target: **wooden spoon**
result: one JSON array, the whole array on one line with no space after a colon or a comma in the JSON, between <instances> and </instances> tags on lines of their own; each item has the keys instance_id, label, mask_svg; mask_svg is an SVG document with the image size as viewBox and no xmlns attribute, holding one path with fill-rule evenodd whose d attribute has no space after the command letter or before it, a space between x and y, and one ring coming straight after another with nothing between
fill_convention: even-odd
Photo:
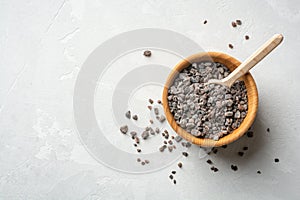
<instances>
[{"instance_id":1,"label":"wooden spoon","mask_svg":"<svg viewBox=\"0 0 300 200\"><path fill-rule=\"evenodd\" d=\"M276 34L271 38L249 57L233 71L227 77L220 80L216 79L212 79L207 82L206 84L220 84L229 87L238 79L245 74L258 63L267 55L281 43L284 37L280 34Z\"/></svg>"}]
</instances>

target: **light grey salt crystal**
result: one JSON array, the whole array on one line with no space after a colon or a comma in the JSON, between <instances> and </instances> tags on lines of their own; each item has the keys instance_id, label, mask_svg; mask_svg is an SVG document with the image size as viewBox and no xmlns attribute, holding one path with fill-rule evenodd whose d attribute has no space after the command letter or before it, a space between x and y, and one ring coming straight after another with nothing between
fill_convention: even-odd
<instances>
[{"instance_id":1,"label":"light grey salt crystal","mask_svg":"<svg viewBox=\"0 0 300 200\"><path fill-rule=\"evenodd\" d=\"M204 90L205 93L207 93L209 92L209 88L207 87L205 87ZM207 82L206 80L205 82ZM206 94L206 95L207 95L208 94Z\"/></svg>"},{"instance_id":2,"label":"light grey salt crystal","mask_svg":"<svg viewBox=\"0 0 300 200\"><path fill-rule=\"evenodd\" d=\"M155 131L157 134L160 133L160 129L158 128L156 128Z\"/></svg>"},{"instance_id":3,"label":"light grey salt crystal","mask_svg":"<svg viewBox=\"0 0 300 200\"><path fill-rule=\"evenodd\" d=\"M180 115L184 114L183 113L183 111L179 109L182 109L180 108L179 107L177 113Z\"/></svg>"},{"instance_id":4,"label":"light grey salt crystal","mask_svg":"<svg viewBox=\"0 0 300 200\"><path fill-rule=\"evenodd\" d=\"M188 111L189 107L188 109L188 105L184 104L186 105L183 105L182 110L184 111Z\"/></svg>"},{"instance_id":5,"label":"light grey salt crystal","mask_svg":"<svg viewBox=\"0 0 300 200\"><path fill-rule=\"evenodd\" d=\"M241 114L239 110L237 111L236 112L234 116L234 118L240 118Z\"/></svg>"},{"instance_id":6,"label":"light grey salt crystal","mask_svg":"<svg viewBox=\"0 0 300 200\"><path fill-rule=\"evenodd\" d=\"M238 108L241 112L242 111L246 110L247 108L247 107L246 103L245 105L238 104ZM245 108L246 108L246 109L245 109Z\"/></svg>"},{"instance_id":7,"label":"light grey salt crystal","mask_svg":"<svg viewBox=\"0 0 300 200\"><path fill-rule=\"evenodd\" d=\"M195 111L196 109L198 113L200 110L200 106L197 102L195 105Z\"/></svg>"},{"instance_id":8,"label":"light grey salt crystal","mask_svg":"<svg viewBox=\"0 0 300 200\"><path fill-rule=\"evenodd\" d=\"M181 82L179 82L177 86L179 88L181 88L183 83Z\"/></svg>"},{"instance_id":9,"label":"light grey salt crystal","mask_svg":"<svg viewBox=\"0 0 300 200\"><path fill-rule=\"evenodd\" d=\"M189 148L193 145L189 142L186 143L186 148Z\"/></svg>"},{"instance_id":10,"label":"light grey salt crystal","mask_svg":"<svg viewBox=\"0 0 300 200\"><path fill-rule=\"evenodd\" d=\"M193 123L194 125L195 121L193 118L192 119L191 117L188 121L188 123Z\"/></svg>"},{"instance_id":11,"label":"light grey salt crystal","mask_svg":"<svg viewBox=\"0 0 300 200\"><path fill-rule=\"evenodd\" d=\"M175 102L174 101L171 105L172 107L176 107L177 103ZM159 112L156 112L156 114L157 113ZM158 111L158 109L156 110ZM157 114L157 115L158 115L159 114Z\"/></svg>"},{"instance_id":12,"label":"light grey salt crystal","mask_svg":"<svg viewBox=\"0 0 300 200\"><path fill-rule=\"evenodd\" d=\"M230 126L231 125L233 120L231 119L233 118L226 118L225 126L226 124L226 126Z\"/></svg>"},{"instance_id":13,"label":"light grey salt crystal","mask_svg":"<svg viewBox=\"0 0 300 200\"><path fill-rule=\"evenodd\" d=\"M178 95L179 99L184 99L185 98L184 94L180 94Z\"/></svg>"},{"instance_id":14,"label":"light grey salt crystal","mask_svg":"<svg viewBox=\"0 0 300 200\"><path fill-rule=\"evenodd\" d=\"M196 83L197 83L201 80L200 79L199 77L192 77L191 80L191 82Z\"/></svg>"},{"instance_id":15,"label":"light grey salt crystal","mask_svg":"<svg viewBox=\"0 0 300 200\"><path fill-rule=\"evenodd\" d=\"M177 112L174 116L174 119L177 120L181 117L180 116Z\"/></svg>"},{"instance_id":16,"label":"light grey salt crystal","mask_svg":"<svg viewBox=\"0 0 300 200\"><path fill-rule=\"evenodd\" d=\"M177 95L178 94L182 92L182 91L181 87L178 91L176 88L173 92L173 94Z\"/></svg>"},{"instance_id":17,"label":"light grey salt crystal","mask_svg":"<svg viewBox=\"0 0 300 200\"><path fill-rule=\"evenodd\" d=\"M146 128L145 126L145 131L149 131L150 129L150 127L148 125Z\"/></svg>"},{"instance_id":18,"label":"light grey salt crystal","mask_svg":"<svg viewBox=\"0 0 300 200\"><path fill-rule=\"evenodd\" d=\"M219 113L216 117L215 122L217 123L221 123L222 125L224 121L223 114Z\"/></svg>"},{"instance_id":19,"label":"light grey salt crystal","mask_svg":"<svg viewBox=\"0 0 300 200\"><path fill-rule=\"evenodd\" d=\"M219 136L217 135L215 135L211 138L216 141L219 140Z\"/></svg>"},{"instance_id":20,"label":"light grey salt crystal","mask_svg":"<svg viewBox=\"0 0 300 200\"><path fill-rule=\"evenodd\" d=\"M218 99L222 99L223 101L223 96L225 92L226 91L219 91L218 95L217 96Z\"/></svg>"},{"instance_id":21,"label":"light grey salt crystal","mask_svg":"<svg viewBox=\"0 0 300 200\"><path fill-rule=\"evenodd\" d=\"M233 112L229 111L230 112L226 112L225 115L226 117L230 117L233 116Z\"/></svg>"},{"instance_id":22,"label":"light grey salt crystal","mask_svg":"<svg viewBox=\"0 0 300 200\"><path fill-rule=\"evenodd\" d=\"M187 87L186 86L183 90L185 95L188 95L186 94L190 93L190 89Z\"/></svg>"},{"instance_id":23,"label":"light grey salt crystal","mask_svg":"<svg viewBox=\"0 0 300 200\"><path fill-rule=\"evenodd\" d=\"M231 125L232 129L236 129L237 128L237 124L235 123L234 123Z\"/></svg>"},{"instance_id":24,"label":"light grey salt crystal","mask_svg":"<svg viewBox=\"0 0 300 200\"><path fill-rule=\"evenodd\" d=\"M205 122L204 124L210 128L212 125L210 122Z\"/></svg>"},{"instance_id":25,"label":"light grey salt crystal","mask_svg":"<svg viewBox=\"0 0 300 200\"><path fill-rule=\"evenodd\" d=\"M191 132L191 134L197 137L200 136L201 132L195 129L192 129Z\"/></svg>"},{"instance_id":26,"label":"light grey salt crystal","mask_svg":"<svg viewBox=\"0 0 300 200\"><path fill-rule=\"evenodd\" d=\"M190 85L191 81L190 83L190 77L185 77L183 80L183 84L186 86Z\"/></svg>"},{"instance_id":27,"label":"light grey salt crystal","mask_svg":"<svg viewBox=\"0 0 300 200\"><path fill-rule=\"evenodd\" d=\"M230 99L225 101L227 106L230 107L233 105L233 101Z\"/></svg>"},{"instance_id":28,"label":"light grey salt crystal","mask_svg":"<svg viewBox=\"0 0 300 200\"><path fill-rule=\"evenodd\" d=\"M214 97L209 97L208 102L206 103L212 104L214 100Z\"/></svg>"},{"instance_id":29,"label":"light grey salt crystal","mask_svg":"<svg viewBox=\"0 0 300 200\"><path fill-rule=\"evenodd\" d=\"M210 72L212 72L212 67L206 67L206 71L210 74L207 74L207 76L210 80L211 79L211 75Z\"/></svg>"},{"instance_id":30,"label":"light grey salt crystal","mask_svg":"<svg viewBox=\"0 0 300 200\"><path fill-rule=\"evenodd\" d=\"M192 123L187 123L186 126L187 129L190 129L194 127L196 125Z\"/></svg>"},{"instance_id":31,"label":"light grey salt crystal","mask_svg":"<svg viewBox=\"0 0 300 200\"><path fill-rule=\"evenodd\" d=\"M241 112L241 118L245 118L246 114L246 112Z\"/></svg>"},{"instance_id":32,"label":"light grey salt crystal","mask_svg":"<svg viewBox=\"0 0 300 200\"><path fill-rule=\"evenodd\" d=\"M219 110L222 106L222 102L220 101L216 101L216 106Z\"/></svg>"},{"instance_id":33,"label":"light grey salt crystal","mask_svg":"<svg viewBox=\"0 0 300 200\"><path fill-rule=\"evenodd\" d=\"M125 115L129 120L131 117L131 111L127 111L125 114Z\"/></svg>"},{"instance_id":34,"label":"light grey salt crystal","mask_svg":"<svg viewBox=\"0 0 300 200\"><path fill-rule=\"evenodd\" d=\"M198 114L194 114L192 117L192 119L197 120L195 119L199 119L199 118Z\"/></svg>"},{"instance_id":35,"label":"light grey salt crystal","mask_svg":"<svg viewBox=\"0 0 300 200\"><path fill-rule=\"evenodd\" d=\"M193 92L195 88L193 84L189 86L190 91Z\"/></svg>"},{"instance_id":36,"label":"light grey salt crystal","mask_svg":"<svg viewBox=\"0 0 300 200\"><path fill-rule=\"evenodd\" d=\"M205 67L205 66L203 62L202 62L198 64L198 68L200 69L204 69Z\"/></svg>"},{"instance_id":37,"label":"light grey salt crystal","mask_svg":"<svg viewBox=\"0 0 300 200\"><path fill-rule=\"evenodd\" d=\"M130 134L132 137L136 137L137 136L137 132L133 131L131 131Z\"/></svg>"},{"instance_id":38,"label":"light grey salt crystal","mask_svg":"<svg viewBox=\"0 0 300 200\"><path fill-rule=\"evenodd\" d=\"M212 66L212 63L210 62L204 62L204 64L203 62L204 66L208 67Z\"/></svg>"},{"instance_id":39,"label":"light grey salt crystal","mask_svg":"<svg viewBox=\"0 0 300 200\"><path fill-rule=\"evenodd\" d=\"M232 95L230 94L226 94L225 96L225 100L230 99L232 99Z\"/></svg>"},{"instance_id":40,"label":"light grey salt crystal","mask_svg":"<svg viewBox=\"0 0 300 200\"><path fill-rule=\"evenodd\" d=\"M185 73L180 73L179 75L179 79L183 79L187 77L187 74Z\"/></svg>"},{"instance_id":41,"label":"light grey salt crystal","mask_svg":"<svg viewBox=\"0 0 300 200\"><path fill-rule=\"evenodd\" d=\"M174 90L175 91L176 91L176 87L175 86L171 86L169 90L171 91L172 94Z\"/></svg>"},{"instance_id":42,"label":"light grey salt crystal","mask_svg":"<svg viewBox=\"0 0 300 200\"><path fill-rule=\"evenodd\" d=\"M193 103L198 101L196 99L195 101L195 96L197 95L194 94L190 94L190 98L189 98L192 104Z\"/></svg>"},{"instance_id":43,"label":"light grey salt crystal","mask_svg":"<svg viewBox=\"0 0 300 200\"><path fill-rule=\"evenodd\" d=\"M232 111L233 107L228 107L227 106L226 111Z\"/></svg>"},{"instance_id":44,"label":"light grey salt crystal","mask_svg":"<svg viewBox=\"0 0 300 200\"><path fill-rule=\"evenodd\" d=\"M228 134L227 130L223 130L222 132L221 130L221 137Z\"/></svg>"},{"instance_id":45,"label":"light grey salt crystal","mask_svg":"<svg viewBox=\"0 0 300 200\"><path fill-rule=\"evenodd\" d=\"M128 131L128 127L129 126L125 125L120 127L120 131L124 134L126 134Z\"/></svg>"},{"instance_id":46,"label":"light grey salt crystal","mask_svg":"<svg viewBox=\"0 0 300 200\"><path fill-rule=\"evenodd\" d=\"M204 122L208 119L206 115L204 115L201 120L203 122Z\"/></svg>"},{"instance_id":47,"label":"light grey salt crystal","mask_svg":"<svg viewBox=\"0 0 300 200\"><path fill-rule=\"evenodd\" d=\"M185 102L188 106L192 103L192 100L190 99L191 95L190 93L190 95L186 95Z\"/></svg>"},{"instance_id":48,"label":"light grey salt crystal","mask_svg":"<svg viewBox=\"0 0 300 200\"><path fill-rule=\"evenodd\" d=\"M175 136L174 140L177 142L179 142L183 139L178 135L176 136Z\"/></svg>"},{"instance_id":49,"label":"light grey salt crystal","mask_svg":"<svg viewBox=\"0 0 300 200\"><path fill-rule=\"evenodd\" d=\"M155 135L155 133L153 129L151 127L149 131L151 135Z\"/></svg>"},{"instance_id":50,"label":"light grey salt crystal","mask_svg":"<svg viewBox=\"0 0 300 200\"><path fill-rule=\"evenodd\" d=\"M170 152L174 151L173 150L173 146L168 146L169 153Z\"/></svg>"},{"instance_id":51,"label":"light grey salt crystal","mask_svg":"<svg viewBox=\"0 0 300 200\"><path fill-rule=\"evenodd\" d=\"M222 74L224 73L224 69L221 67L217 69L219 70L218 71Z\"/></svg>"},{"instance_id":52,"label":"light grey salt crystal","mask_svg":"<svg viewBox=\"0 0 300 200\"><path fill-rule=\"evenodd\" d=\"M162 114L159 118L159 122L163 123L166 119Z\"/></svg>"},{"instance_id":53,"label":"light grey salt crystal","mask_svg":"<svg viewBox=\"0 0 300 200\"><path fill-rule=\"evenodd\" d=\"M154 111L155 115L159 115L159 109L158 108L154 108Z\"/></svg>"},{"instance_id":54,"label":"light grey salt crystal","mask_svg":"<svg viewBox=\"0 0 300 200\"><path fill-rule=\"evenodd\" d=\"M199 122L197 124L198 127L200 127L202 124L201 120L199 120ZM200 118L201 119L201 118Z\"/></svg>"},{"instance_id":55,"label":"light grey salt crystal","mask_svg":"<svg viewBox=\"0 0 300 200\"><path fill-rule=\"evenodd\" d=\"M141 136L145 141L149 136L149 132L147 131L143 131L142 135Z\"/></svg>"},{"instance_id":56,"label":"light grey salt crystal","mask_svg":"<svg viewBox=\"0 0 300 200\"><path fill-rule=\"evenodd\" d=\"M159 150L161 152L163 152L167 147L168 146L164 145L160 147Z\"/></svg>"},{"instance_id":57,"label":"light grey salt crystal","mask_svg":"<svg viewBox=\"0 0 300 200\"><path fill-rule=\"evenodd\" d=\"M203 133L204 132L206 134L209 132L210 128L206 125L204 125Z\"/></svg>"},{"instance_id":58,"label":"light grey salt crystal","mask_svg":"<svg viewBox=\"0 0 300 200\"><path fill-rule=\"evenodd\" d=\"M231 132L232 130L232 128L231 127L227 127L226 130L227 132Z\"/></svg>"}]
</instances>

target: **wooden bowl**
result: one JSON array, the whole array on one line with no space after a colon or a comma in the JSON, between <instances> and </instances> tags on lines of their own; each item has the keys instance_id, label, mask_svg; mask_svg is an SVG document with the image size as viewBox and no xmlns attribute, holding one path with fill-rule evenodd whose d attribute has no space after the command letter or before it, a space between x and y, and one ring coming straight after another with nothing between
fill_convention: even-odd
<instances>
[{"instance_id":1,"label":"wooden bowl","mask_svg":"<svg viewBox=\"0 0 300 200\"><path fill-rule=\"evenodd\" d=\"M239 61L232 57L223 53L217 52L208 52L202 53L195 54L183 60L176 65L170 74L168 78L164 87L162 99L165 114L168 121L171 126L175 131L175 132L186 140L194 144L204 147L217 147L221 146L226 145L236 140L245 134L252 124L256 116L258 105L258 94L256 85L254 79L249 72L239 79L243 80L247 89L248 107L247 115L239 127L227 135L223 137L216 141L209 139L199 138L194 136L186 131L177 124L171 112L170 111L167 96L168 98L168 91L169 87L173 84L174 79L177 77L178 73L189 66L194 62L210 61L217 62L224 64L231 72L241 64Z\"/></svg>"}]
</instances>

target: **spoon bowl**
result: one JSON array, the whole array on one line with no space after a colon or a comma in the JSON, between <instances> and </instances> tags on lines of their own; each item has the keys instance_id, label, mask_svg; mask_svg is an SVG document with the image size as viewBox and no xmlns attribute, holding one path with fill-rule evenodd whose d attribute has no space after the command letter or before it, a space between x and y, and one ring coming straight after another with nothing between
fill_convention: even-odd
<instances>
[{"instance_id":1,"label":"spoon bowl","mask_svg":"<svg viewBox=\"0 0 300 200\"><path fill-rule=\"evenodd\" d=\"M234 58L226 54L219 52L208 52L202 53L195 54L179 62L174 68L167 79L166 83L164 87L163 94L162 98L164 111L166 116L167 120L176 133L186 140L194 144L204 147L217 147L229 144L244 135L251 126L255 119L258 107L258 94L256 85L254 80L250 73L246 73L238 79L244 81L247 91L248 105L248 109L247 114L240 126L227 135L223 137L216 141L211 139L199 138L194 136L179 126L176 122L173 115L170 111L168 99L168 90L172 85L179 72L188 67L193 63L208 61L218 62L226 66L231 72L237 68L241 63L241 62Z\"/></svg>"}]
</instances>

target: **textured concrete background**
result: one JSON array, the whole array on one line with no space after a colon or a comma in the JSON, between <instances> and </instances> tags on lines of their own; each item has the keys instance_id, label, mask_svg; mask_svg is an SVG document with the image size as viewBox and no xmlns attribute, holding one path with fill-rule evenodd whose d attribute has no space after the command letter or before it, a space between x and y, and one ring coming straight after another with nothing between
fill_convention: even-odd
<instances>
[{"instance_id":1,"label":"textured concrete background","mask_svg":"<svg viewBox=\"0 0 300 200\"><path fill-rule=\"evenodd\" d=\"M300 25L300 1L264 0L234 1L182 0L176 1L146 0L121 1L69 0L46 1L30 0L10 1L0 0L0 7L0 150L0 199L190 199L300 199L300 167L299 145L300 92L299 65L300 38L298 33ZM250 139L245 137L230 146L225 150L221 150L212 158L221 171L213 174L204 160L198 157L199 148L195 147L189 150L192 156L184 160L184 168L176 174L178 184L174 186L167 177L170 171L175 168L175 164L154 173L139 175L126 174L108 168L94 160L80 142L73 119L73 108L72 101L75 81L82 64L90 53L99 45L111 37L126 31L148 27L168 29L178 32L197 42L207 51L221 51L243 60L261 44L275 33L282 33L285 37L284 43L252 71L258 86L260 98L258 117L254 125L254 138ZM236 152L246 144L250 149L243 158L236 156ZM242 19L243 25L234 30L230 24L234 19ZM234 172L229 168L232 163L238 164L240 171ZM249 42L242 39L246 33L250 35ZM227 47L228 43L233 43L235 48L231 50ZM280 157L280 162L275 164L273 158ZM262 170L262 175L256 174L256 170ZM203 25L205 18L209 23ZM265 132L269 126L270 133Z\"/></svg>"}]
</instances>

